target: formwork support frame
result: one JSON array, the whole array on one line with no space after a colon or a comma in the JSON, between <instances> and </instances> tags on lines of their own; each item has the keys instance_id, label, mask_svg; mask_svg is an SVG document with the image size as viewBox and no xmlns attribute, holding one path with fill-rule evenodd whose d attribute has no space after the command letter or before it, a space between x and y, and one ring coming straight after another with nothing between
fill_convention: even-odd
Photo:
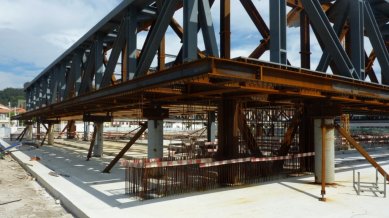
<instances>
[{"instance_id":1,"label":"formwork support frame","mask_svg":"<svg viewBox=\"0 0 389 218\"><path fill-rule=\"evenodd\" d=\"M119 159L123 157L124 155L138 139L144 132L147 128L147 123L143 123L139 125L141 125L141 128L134 136L118 154L109 164L102 172L105 173L109 173L113 167L119 160Z\"/></svg>"},{"instance_id":2,"label":"formwork support frame","mask_svg":"<svg viewBox=\"0 0 389 218\"><path fill-rule=\"evenodd\" d=\"M389 174L377 163L359 143L353 139L351 135L348 134L345 129L344 129L338 124L336 124L335 127L341 135L349 141L351 145L353 145L356 150L371 164L376 168L381 175L385 177L385 176ZM389 178L386 179L389 181Z\"/></svg>"}]
</instances>

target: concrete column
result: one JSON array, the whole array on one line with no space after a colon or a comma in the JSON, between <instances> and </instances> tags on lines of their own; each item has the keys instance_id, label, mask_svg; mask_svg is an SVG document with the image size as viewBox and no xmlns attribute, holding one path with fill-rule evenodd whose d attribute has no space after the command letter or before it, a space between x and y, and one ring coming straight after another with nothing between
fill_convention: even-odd
<instances>
[{"instance_id":1,"label":"concrete column","mask_svg":"<svg viewBox=\"0 0 389 218\"><path fill-rule=\"evenodd\" d=\"M36 135L37 140L40 140L41 139L40 135L41 133L40 128L40 124L38 121L37 126L37 137Z\"/></svg>"},{"instance_id":2,"label":"concrete column","mask_svg":"<svg viewBox=\"0 0 389 218\"><path fill-rule=\"evenodd\" d=\"M54 143L54 130L53 132L54 128L54 125L49 124L48 131L48 145L53 145Z\"/></svg>"},{"instance_id":3,"label":"concrete column","mask_svg":"<svg viewBox=\"0 0 389 218\"><path fill-rule=\"evenodd\" d=\"M210 111L211 112L208 112L207 129L207 141L210 142L214 142L216 137L216 128L215 117L215 113L214 111Z\"/></svg>"},{"instance_id":4,"label":"concrete column","mask_svg":"<svg viewBox=\"0 0 389 218\"><path fill-rule=\"evenodd\" d=\"M33 138L33 126L32 124L28 124L27 127L27 132L25 133L26 139L27 140L32 140Z\"/></svg>"},{"instance_id":5,"label":"concrete column","mask_svg":"<svg viewBox=\"0 0 389 218\"><path fill-rule=\"evenodd\" d=\"M84 141L88 141L89 139L89 127L90 123L88 122L84 122L84 135L83 139Z\"/></svg>"},{"instance_id":6,"label":"concrete column","mask_svg":"<svg viewBox=\"0 0 389 218\"><path fill-rule=\"evenodd\" d=\"M95 144L93 148L93 157L102 157L103 153L103 132L104 128L103 126L103 122L97 122L95 123L96 127L96 131L97 131L96 135Z\"/></svg>"},{"instance_id":7,"label":"concrete column","mask_svg":"<svg viewBox=\"0 0 389 218\"><path fill-rule=\"evenodd\" d=\"M334 128L326 127L324 136L322 136L322 129L322 125L334 125L334 119L314 119L314 134L315 156L315 183L321 183L322 173L322 137L324 137L325 141L325 183L334 183L335 179L335 164L334 160L335 156L335 143Z\"/></svg>"},{"instance_id":8,"label":"concrete column","mask_svg":"<svg viewBox=\"0 0 389 218\"><path fill-rule=\"evenodd\" d=\"M217 154L218 158L223 159L228 159L237 158L239 153L238 142L238 138L239 128L238 130L237 104L235 100L226 98L222 100L222 101L218 108L218 149Z\"/></svg>"},{"instance_id":9,"label":"concrete column","mask_svg":"<svg viewBox=\"0 0 389 218\"><path fill-rule=\"evenodd\" d=\"M163 120L148 120L148 158L162 158L163 156Z\"/></svg>"},{"instance_id":10,"label":"concrete column","mask_svg":"<svg viewBox=\"0 0 389 218\"><path fill-rule=\"evenodd\" d=\"M74 139L76 134L76 128L75 121L68 121L67 134L67 139Z\"/></svg>"}]
</instances>

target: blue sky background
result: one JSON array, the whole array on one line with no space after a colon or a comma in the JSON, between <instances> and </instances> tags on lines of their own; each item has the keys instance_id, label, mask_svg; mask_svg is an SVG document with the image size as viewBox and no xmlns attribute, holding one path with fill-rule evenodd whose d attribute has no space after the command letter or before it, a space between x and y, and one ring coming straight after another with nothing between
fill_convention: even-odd
<instances>
[{"instance_id":1,"label":"blue sky background","mask_svg":"<svg viewBox=\"0 0 389 218\"><path fill-rule=\"evenodd\" d=\"M24 83L30 81L92 27L122 1L118 0L1 0L0 15L0 90L9 87L22 88Z\"/></svg>"},{"instance_id":2,"label":"blue sky background","mask_svg":"<svg viewBox=\"0 0 389 218\"><path fill-rule=\"evenodd\" d=\"M0 15L0 90L9 87L22 88L24 83L30 81L67 49L122 1L120 0L1 0ZM231 0L231 7L232 57L248 56L260 42L262 38L238 0ZM300 66L300 59L299 54L300 48L298 28L287 28L288 39L287 44L288 58L293 66ZM179 38L169 29L167 35L167 53L177 54L181 45ZM269 13L268 8L269 0L252 0L267 23ZM312 70L316 66L321 54L320 49L312 34L311 46L312 52ZM214 18L216 36L219 43L219 1L216 1L212 11ZM140 33L138 37L138 47L140 50L147 33ZM182 10L175 13L175 17L182 25ZM199 48L203 49L202 37L199 33ZM261 60L268 60L269 53L265 53Z\"/></svg>"}]
</instances>

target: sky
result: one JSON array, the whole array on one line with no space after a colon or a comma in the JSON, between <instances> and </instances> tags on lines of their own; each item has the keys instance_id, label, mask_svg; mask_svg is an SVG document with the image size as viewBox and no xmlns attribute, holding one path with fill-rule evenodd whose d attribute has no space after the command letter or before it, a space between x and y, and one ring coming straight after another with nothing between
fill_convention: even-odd
<instances>
[{"instance_id":1,"label":"sky","mask_svg":"<svg viewBox=\"0 0 389 218\"><path fill-rule=\"evenodd\" d=\"M0 90L9 87L22 88L24 83L30 81L65 51L121 2L121 0L0 0ZM262 38L238 0L231 0L231 23L232 57L243 56L248 56L260 42ZM287 33L288 37L287 42L288 60L295 66L299 67L299 28L288 28ZM180 39L169 29L166 34L167 40L167 53L177 54L180 47ZM267 23L269 15L268 6L269 0L252 0ZM216 1L212 11L214 21L216 36L219 43L219 1ZM314 68L320 57L320 49L315 40L311 40L313 53L312 64ZM140 50L147 33L143 32L138 35L138 47ZM182 10L175 13L175 18L182 24ZM203 49L203 42L199 34L199 48ZM269 57L268 52L260 59L268 61Z\"/></svg>"},{"instance_id":2,"label":"sky","mask_svg":"<svg viewBox=\"0 0 389 218\"><path fill-rule=\"evenodd\" d=\"M24 83L30 81L82 36L115 7L122 1L119 0L0 0L0 90L9 87L18 88L22 88Z\"/></svg>"}]
</instances>

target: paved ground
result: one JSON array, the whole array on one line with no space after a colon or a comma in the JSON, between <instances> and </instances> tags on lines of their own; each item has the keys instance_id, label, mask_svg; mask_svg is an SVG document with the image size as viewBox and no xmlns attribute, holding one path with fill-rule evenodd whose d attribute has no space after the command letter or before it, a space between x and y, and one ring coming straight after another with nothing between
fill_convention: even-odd
<instances>
[{"instance_id":1,"label":"paved ground","mask_svg":"<svg viewBox=\"0 0 389 218\"><path fill-rule=\"evenodd\" d=\"M0 159L0 217L59 217L63 218L68 217L74 217L68 213L60 206L62 205L56 203L55 199L50 196L26 171L10 156L6 155L4 159Z\"/></svg>"},{"instance_id":2,"label":"paved ground","mask_svg":"<svg viewBox=\"0 0 389 218\"><path fill-rule=\"evenodd\" d=\"M389 198L384 198L378 193L374 194L366 192L358 197L352 186L352 168L356 168L361 174L361 181L370 182L374 180L375 170L355 152L347 152L343 154L338 154L336 160L337 167L336 184L327 188L327 202L319 202L320 186L313 184L313 176L286 179L263 184L236 188L227 188L193 194L188 194L152 200L141 201L131 198L124 193L124 169L119 166L115 167L110 174L104 174L100 171L106 166L112 157L108 156L104 158L85 161L86 149L79 146L64 146L59 144L55 146L44 146L38 149L30 149L24 146L20 149L24 152L13 152L14 156L22 163L27 163L26 168L59 199L76 215L80 217L117 217L121 216L144 217L297 217L389 217L389 211L387 207L389 203ZM373 151L369 151L381 164L389 172L389 150L380 149ZM40 157L40 161L30 161L31 157Z\"/></svg>"}]
</instances>

